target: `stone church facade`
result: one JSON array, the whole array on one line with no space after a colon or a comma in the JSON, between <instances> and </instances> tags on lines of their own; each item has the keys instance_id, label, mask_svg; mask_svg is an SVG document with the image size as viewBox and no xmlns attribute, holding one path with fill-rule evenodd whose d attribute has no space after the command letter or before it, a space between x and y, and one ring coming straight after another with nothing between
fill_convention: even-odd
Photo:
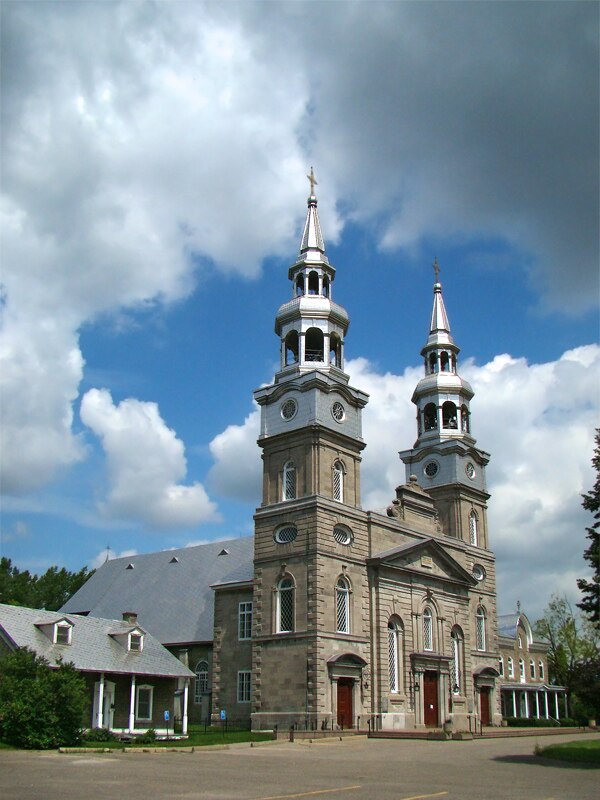
<instances>
[{"instance_id":1,"label":"stone church facade","mask_svg":"<svg viewBox=\"0 0 600 800\"><path fill-rule=\"evenodd\" d=\"M458 374L458 348L450 333L437 266L430 331L422 353L425 374L412 395L417 411L417 439L412 448L401 453L407 476L385 514L362 510L360 492L362 439L361 415L369 396L353 386L344 370L344 345L349 322L347 311L332 300L336 271L327 258L319 222L316 196L311 192L299 256L289 270L291 297L276 314L275 330L280 340L280 368L271 384L253 393L261 409L260 445L263 463L263 498L255 516L255 548L252 602L251 720L255 729L296 724L313 728L372 724L387 729L451 724L455 729L469 729L475 718L485 724L500 724L495 564L488 539L485 472L489 456L478 448L471 431L471 386Z\"/></svg>"}]
</instances>

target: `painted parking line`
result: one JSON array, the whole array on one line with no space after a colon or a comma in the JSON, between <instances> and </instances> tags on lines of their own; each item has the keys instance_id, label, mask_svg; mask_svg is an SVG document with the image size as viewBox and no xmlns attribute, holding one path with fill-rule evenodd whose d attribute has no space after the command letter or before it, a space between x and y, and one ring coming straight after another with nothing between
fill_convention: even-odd
<instances>
[{"instance_id":1,"label":"painted parking line","mask_svg":"<svg viewBox=\"0 0 600 800\"><path fill-rule=\"evenodd\" d=\"M259 800L289 800L292 798L297 798L328 794L339 792L361 789L363 785L353 785L349 786L341 787L330 789L326 789L316 790L299 793L281 795L259 798Z\"/></svg>"},{"instance_id":2,"label":"painted parking line","mask_svg":"<svg viewBox=\"0 0 600 800\"><path fill-rule=\"evenodd\" d=\"M444 791L433 794L429 794L407 797L399 799L401 800L429 800L433 798L443 797L448 795L448 791Z\"/></svg>"}]
</instances>

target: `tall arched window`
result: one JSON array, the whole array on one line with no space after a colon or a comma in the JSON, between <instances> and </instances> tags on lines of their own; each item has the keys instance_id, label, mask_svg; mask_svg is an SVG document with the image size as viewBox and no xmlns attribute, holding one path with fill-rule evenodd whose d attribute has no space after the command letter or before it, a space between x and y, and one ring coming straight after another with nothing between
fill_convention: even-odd
<instances>
[{"instance_id":1,"label":"tall arched window","mask_svg":"<svg viewBox=\"0 0 600 800\"><path fill-rule=\"evenodd\" d=\"M195 669L194 698L194 702L197 704L201 703L202 696L208 692L208 663L205 659L197 663Z\"/></svg>"},{"instance_id":2,"label":"tall arched window","mask_svg":"<svg viewBox=\"0 0 600 800\"><path fill-rule=\"evenodd\" d=\"M445 401L442 406L442 419L443 428L453 429L457 429L457 412L456 405L450 401Z\"/></svg>"},{"instance_id":3,"label":"tall arched window","mask_svg":"<svg viewBox=\"0 0 600 800\"><path fill-rule=\"evenodd\" d=\"M437 421L437 409L434 403L428 403L425 407L423 412L424 416L424 430L427 431L436 429L438 424Z\"/></svg>"},{"instance_id":4,"label":"tall arched window","mask_svg":"<svg viewBox=\"0 0 600 800\"><path fill-rule=\"evenodd\" d=\"M504 659L505 658L501 657L499 658L498 667L499 675L504 678Z\"/></svg>"},{"instance_id":5,"label":"tall arched window","mask_svg":"<svg viewBox=\"0 0 600 800\"><path fill-rule=\"evenodd\" d=\"M535 671L535 663L533 659L530 659L530 678L534 680L536 676Z\"/></svg>"},{"instance_id":6,"label":"tall arched window","mask_svg":"<svg viewBox=\"0 0 600 800\"><path fill-rule=\"evenodd\" d=\"M296 499L297 481L297 474L295 465L293 461L289 461L284 464L282 475L282 500L286 501Z\"/></svg>"},{"instance_id":7,"label":"tall arched window","mask_svg":"<svg viewBox=\"0 0 600 800\"><path fill-rule=\"evenodd\" d=\"M305 338L305 361L310 362L324 362L324 335L322 330L318 328L309 328L306 333Z\"/></svg>"},{"instance_id":8,"label":"tall arched window","mask_svg":"<svg viewBox=\"0 0 600 800\"><path fill-rule=\"evenodd\" d=\"M323 296L327 298L329 297L329 292L330 286L329 279L326 275L323 278Z\"/></svg>"},{"instance_id":9,"label":"tall arched window","mask_svg":"<svg viewBox=\"0 0 600 800\"><path fill-rule=\"evenodd\" d=\"M317 271L310 271L308 278L308 295L315 295L319 294L319 277Z\"/></svg>"},{"instance_id":10,"label":"tall arched window","mask_svg":"<svg viewBox=\"0 0 600 800\"><path fill-rule=\"evenodd\" d=\"M425 651L431 651L434 649L433 634L433 616L430 608L426 607L423 612L423 647Z\"/></svg>"},{"instance_id":11,"label":"tall arched window","mask_svg":"<svg viewBox=\"0 0 600 800\"><path fill-rule=\"evenodd\" d=\"M294 593L295 591L294 582L291 576L284 576L279 582L277 586L276 629L278 633L291 632L294 630Z\"/></svg>"},{"instance_id":12,"label":"tall arched window","mask_svg":"<svg viewBox=\"0 0 600 800\"><path fill-rule=\"evenodd\" d=\"M388 662L389 692L394 693L401 692L402 676L402 652L403 648L402 633L402 623L397 618L391 618L388 624Z\"/></svg>"},{"instance_id":13,"label":"tall arched window","mask_svg":"<svg viewBox=\"0 0 600 800\"><path fill-rule=\"evenodd\" d=\"M464 637L462 631L459 626L454 626L451 633L452 657L452 661L450 666L451 670L451 686L453 694L464 694L463 687L463 680L464 670L463 666L464 658Z\"/></svg>"},{"instance_id":14,"label":"tall arched window","mask_svg":"<svg viewBox=\"0 0 600 800\"><path fill-rule=\"evenodd\" d=\"M539 678L540 680L544 680L544 664L543 660L540 659L538 663L538 670Z\"/></svg>"},{"instance_id":15,"label":"tall arched window","mask_svg":"<svg viewBox=\"0 0 600 800\"><path fill-rule=\"evenodd\" d=\"M429 373L434 374L437 370L437 357L436 353L432 352L429 356Z\"/></svg>"},{"instance_id":16,"label":"tall arched window","mask_svg":"<svg viewBox=\"0 0 600 800\"><path fill-rule=\"evenodd\" d=\"M524 659L520 658L519 661L519 674L520 682L524 683L526 678L525 677L525 664Z\"/></svg>"},{"instance_id":17,"label":"tall arched window","mask_svg":"<svg viewBox=\"0 0 600 800\"><path fill-rule=\"evenodd\" d=\"M461 431L464 433L469 433L470 431L469 411L467 405L463 404L461 407Z\"/></svg>"},{"instance_id":18,"label":"tall arched window","mask_svg":"<svg viewBox=\"0 0 600 800\"><path fill-rule=\"evenodd\" d=\"M296 282L296 296L300 296L304 295L304 288L305 284L304 279L304 275L300 274L297 279Z\"/></svg>"},{"instance_id":19,"label":"tall arched window","mask_svg":"<svg viewBox=\"0 0 600 800\"><path fill-rule=\"evenodd\" d=\"M341 360L341 342L340 337L335 333L330 334L330 355L329 360L331 365L341 368L342 365Z\"/></svg>"},{"instance_id":20,"label":"tall arched window","mask_svg":"<svg viewBox=\"0 0 600 800\"><path fill-rule=\"evenodd\" d=\"M342 633L350 633L350 585L346 577L340 576L337 581L335 590L336 604L336 631Z\"/></svg>"},{"instance_id":21,"label":"tall arched window","mask_svg":"<svg viewBox=\"0 0 600 800\"><path fill-rule=\"evenodd\" d=\"M333 499L340 502L344 502L344 468L341 461L338 460L333 463L333 474L332 478L333 486Z\"/></svg>"},{"instance_id":22,"label":"tall arched window","mask_svg":"<svg viewBox=\"0 0 600 800\"><path fill-rule=\"evenodd\" d=\"M443 351L440 356L440 368L442 372L449 372L449 356L447 352Z\"/></svg>"},{"instance_id":23,"label":"tall arched window","mask_svg":"<svg viewBox=\"0 0 600 800\"><path fill-rule=\"evenodd\" d=\"M514 678L514 663L513 658L509 656L507 661L508 665L508 677L510 678Z\"/></svg>"},{"instance_id":24,"label":"tall arched window","mask_svg":"<svg viewBox=\"0 0 600 800\"><path fill-rule=\"evenodd\" d=\"M299 356L299 337L297 331L293 330L288 333L285 339L285 365L287 365L298 362Z\"/></svg>"},{"instance_id":25,"label":"tall arched window","mask_svg":"<svg viewBox=\"0 0 600 800\"><path fill-rule=\"evenodd\" d=\"M476 613L476 649L480 651L486 651L486 615L485 610L482 606L478 606Z\"/></svg>"},{"instance_id":26,"label":"tall arched window","mask_svg":"<svg viewBox=\"0 0 600 800\"><path fill-rule=\"evenodd\" d=\"M472 509L469 516L469 528L470 544L476 546L478 545L478 520L477 513Z\"/></svg>"}]
</instances>

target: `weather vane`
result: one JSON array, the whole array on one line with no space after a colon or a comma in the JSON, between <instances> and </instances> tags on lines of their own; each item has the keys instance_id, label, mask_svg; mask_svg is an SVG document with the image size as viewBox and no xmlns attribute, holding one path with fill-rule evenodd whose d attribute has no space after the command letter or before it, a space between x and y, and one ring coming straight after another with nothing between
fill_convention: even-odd
<instances>
[{"instance_id":1,"label":"weather vane","mask_svg":"<svg viewBox=\"0 0 600 800\"><path fill-rule=\"evenodd\" d=\"M439 281L439 277L440 269L437 258L436 256L433 263L433 265L435 276L435 280L437 284Z\"/></svg>"},{"instance_id":2,"label":"weather vane","mask_svg":"<svg viewBox=\"0 0 600 800\"><path fill-rule=\"evenodd\" d=\"M305 176L308 178L311 186L311 195L315 194L314 193L314 186L319 184L318 183L315 178L314 175L313 167L311 165L311 168L310 175Z\"/></svg>"}]
</instances>

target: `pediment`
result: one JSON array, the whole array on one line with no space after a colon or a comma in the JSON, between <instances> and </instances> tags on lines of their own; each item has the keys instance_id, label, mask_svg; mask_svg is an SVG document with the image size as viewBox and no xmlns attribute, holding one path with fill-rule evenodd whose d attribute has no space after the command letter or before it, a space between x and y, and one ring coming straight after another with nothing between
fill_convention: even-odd
<instances>
[{"instance_id":1,"label":"pediment","mask_svg":"<svg viewBox=\"0 0 600 800\"><path fill-rule=\"evenodd\" d=\"M370 565L406 571L438 579L461 583L470 587L477 585L475 578L438 542L430 537L423 540L402 545L396 548L378 554L367 560Z\"/></svg>"}]
</instances>

